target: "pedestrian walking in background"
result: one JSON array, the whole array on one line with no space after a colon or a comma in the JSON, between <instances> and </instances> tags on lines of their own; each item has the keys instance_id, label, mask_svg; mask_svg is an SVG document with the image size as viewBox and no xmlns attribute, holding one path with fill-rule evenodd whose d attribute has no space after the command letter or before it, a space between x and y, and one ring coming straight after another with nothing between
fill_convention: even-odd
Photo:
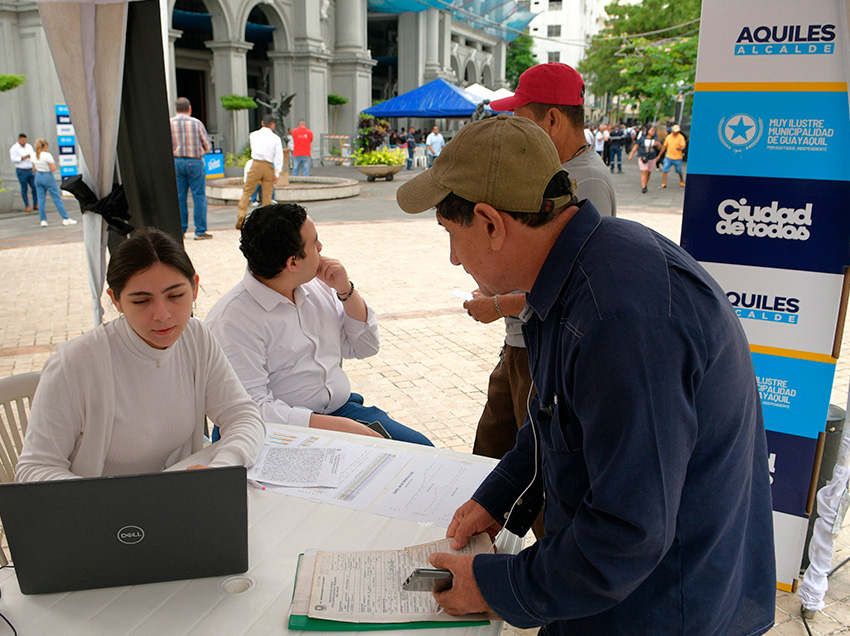
<instances>
[{"instance_id":1,"label":"pedestrian walking in background","mask_svg":"<svg viewBox=\"0 0 850 636\"><path fill-rule=\"evenodd\" d=\"M237 209L237 216L236 229L241 229L246 216L250 197L255 191L258 185L262 185L262 206L271 204L274 185L277 181L283 168L283 157L282 142L280 138L274 131L276 125L273 114L263 115L261 128L249 134L249 142L251 150L252 165L248 171L243 186L243 191Z\"/></svg>"},{"instance_id":2,"label":"pedestrian walking in background","mask_svg":"<svg viewBox=\"0 0 850 636\"><path fill-rule=\"evenodd\" d=\"M46 193L49 193L60 215L63 219L62 225L75 225L77 221L70 218L61 199L61 194L53 174L56 170L55 161L51 153L47 152L48 142L41 138L36 140L34 153L33 166L36 172L35 179L37 201L42 202L39 209L40 219L40 224L43 228L48 226L46 214Z\"/></svg>"},{"instance_id":3,"label":"pedestrian walking in background","mask_svg":"<svg viewBox=\"0 0 850 636\"><path fill-rule=\"evenodd\" d=\"M444 138L440 132L438 127L434 126L431 133L426 138L427 151L429 162L429 169L433 164L434 160L439 156L446 142Z\"/></svg>"},{"instance_id":4,"label":"pedestrian walking in background","mask_svg":"<svg viewBox=\"0 0 850 636\"><path fill-rule=\"evenodd\" d=\"M648 130L639 136L628 157L628 161L631 161L636 151L638 155L638 163L641 173L641 181L642 193L646 193L651 174L656 168L657 159L662 148L656 137L656 130L654 126L650 126Z\"/></svg>"},{"instance_id":5,"label":"pedestrian walking in background","mask_svg":"<svg viewBox=\"0 0 850 636\"><path fill-rule=\"evenodd\" d=\"M35 175L33 167L32 158L34 155L34 149L27 141L27 135L24 133L20 133L17 141L10 149L10 158L16 169L16 174L20 184L22 197L26 212L31 212L32 209L39 210L39 206L35 183ZM33 208L29 204L27 188L31 190L33 197Z\"/></svg>"},{"instance_id":6,"label":"pedestrian walking in background","mask_svg":"<svg viewBox=\"0 0 850 636\"><path fill-rule=\"evenodd\" d=\"M682 170L683 155L687 144L685 137L681 132L681 127L677 124L672 127L671 133L664 140L663 172L661 189L667 187L667 178L671 167L675 167L680 183L680 188L685 186Z\"/></svg>"},{"instance_id":7,"label":"pedestrian walking in background","mask_svg":"<svg viewBox=\"0 0 850 636\"><path fill-rule=\"evenodd\" d=\"M306 123L303 119L298 121L298 127L292 130L292 135L294 147L293 154L294 170L293 175L309 176L312 161L311 156L311 144L313 140L313 131L306 127Z\"/></svg>"},{"instance_id":8,"label":"pedestrian walking in background","mask_svg":"<svg viewBox=\"0 0 850 636\"><path fill-rule=\"evenodd\" d=\"M621 124L617 123L609 135L610 150L609 151L609 162L610 172L613 173L615 168L615 163L617 164L618 172L622 174L622 148L625 138L625 132Z\"/></svg>"},{"instance_id":9,"label":"pedestrian walking in background","mask_svg":"<svg viewBox=\"0 0 850 636\"><path fill-rule=\"evenodd\" d=\"M207 232L207 202L205 193L206 173L203 156L211 151L212 145L204 125L201 121L191 116L192 109L190 101L183 96L176 100L175 109L177 114L170 119L171 134L182 228L184 235L188 229L188 191L191 190L193 199L193 216L195 228L195 240L213 239L212 235Z\"/></svg>"},{"instance_id":10,"label":"pedestrian walking in background","mask_svg":"<svg viewBox=\"0 0 850 636\"><path fill-rule=\"evenodd\" d=\"M417 143L415 137L414 128L411 127L407 133L405 138L405 142L407 149L408 153L407 166L407 170L411 170L413 166L414 154Z\"/></svg>"}]
</instances>

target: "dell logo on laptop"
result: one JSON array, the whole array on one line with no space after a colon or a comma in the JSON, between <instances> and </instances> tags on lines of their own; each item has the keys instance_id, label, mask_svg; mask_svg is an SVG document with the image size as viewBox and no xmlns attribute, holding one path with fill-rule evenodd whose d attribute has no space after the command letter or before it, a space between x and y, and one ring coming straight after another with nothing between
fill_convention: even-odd
<instances>
[{"instance_id":1,"label":"dell logo on laptop","mask_svg":"<svg viewBox=\"0 0 850 636\"><path fill-rule=\"evenodd\" d=\"M124 526L118 531L117 536L118 540L125 544L135 544L140 542L144 538L145 534L143 530L140 527L132 525Z\"/></svg>"}]
</instances>

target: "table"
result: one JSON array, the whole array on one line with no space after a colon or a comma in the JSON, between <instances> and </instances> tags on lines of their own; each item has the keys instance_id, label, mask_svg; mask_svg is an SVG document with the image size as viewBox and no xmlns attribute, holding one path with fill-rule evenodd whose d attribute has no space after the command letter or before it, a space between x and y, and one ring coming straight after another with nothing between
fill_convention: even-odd
<instances>
[{"instance_id":1,"label":"table","mask_svg":"<svg viewBox=\"0 0 850 636\"><path fill-rule=\"evenodd\" d=\"M291 634L286 627L298 554L307 549L314 548L334 550L395 549L441 538L445 535L445 528L387 517L297 498L275 492L248 488L250 569L246 574L55 594L25 596L20 593L14 571L7 569L0 571L0 611L12 622L20 636L124 636L215 636ZM408 453L494 465L494 460L456 452L340 433L311 429L311 433L354 441L363 445L402 449ZM466 628L405 631L406 636L498 636L502 623L494 620L489 626ZM178 469L204 461L210 450L205 449L171 468ZM502 551L517 552L523 540L506 533L507 541L499 547ZM9 628L0 621L0 634ZM376 632L389 636L392 632ZM304 433L303 429L288 429Z\"/></svg>"}]
</instances>

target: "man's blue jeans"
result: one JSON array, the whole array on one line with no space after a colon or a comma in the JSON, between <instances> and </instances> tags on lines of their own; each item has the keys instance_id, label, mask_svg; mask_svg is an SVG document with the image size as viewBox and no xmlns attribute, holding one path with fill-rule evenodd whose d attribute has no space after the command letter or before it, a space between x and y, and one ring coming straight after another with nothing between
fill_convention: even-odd
<instances>
[{"instance_id":1,"label":"man's blue jeans","mask_svg":"<svg viewBox=\"0 0 850 636\"><path fill-rule=\"evenodd\" d=\"M617 146L611 145L609 153L609 157L610 171L614 173L615 159L618 166L618 170L622 173L622 151L621 146L617 145Z\"/></svg>"},{"instance_id":2,"label":"man's blue jeans","mask_svg":"<svg viewBox=\"0 0 850 636\"><path fill-rule=\"evenodd\" d=\"M293 174L296 176L300 175L303 176L309 176L312 161L310 156L306 155L304 156L294 156L293 161L294 169Z\"/></svg>"},{"instance_id":3,"label":"man's blue jeans","mask_svg":"<svg viewBox=\"0 0 850 636\"><path fill-rule=\"evenodd\" d=\"M359 394L351 393L348 402L339 409L328 415L348 418L370 423L376 421L380 422L392 439L401 441L430 446L434 446L424 435L393 420L383 411L376 407L363 407L364 398ZM219 426L215 425L211 433L211 441L216 443L220 438Z\"/></svg>"},{"instance_id":4,"label":"man's blue jeans","mask_svg":"<svg viewBox=\"0 0 850 636\"><path fill-rule=\"evenodd\" d=\"M188 230L188 189L192 192L194 207L193 213L195 229L195 235L199 236L205 234L207 230L207 202L205 194L205 167L203 159L199 159L184 157L174 157L180 213L183 232Z\"/></svg>"},{"instance_id":5,"label":"man's blue jeans","mask_svg":"<svg viewBox=\"0 0 850 636\"><path fill-rule=\"evenodd\" d=\"M30 207L27 189L28 185L32 191L33 199L33 207L38 207L39 205L35 182L35 174L33 169L22 169L16 168L16 173L20 184L23 201L25 207Z\"/></svg>"},{"instance_id":6,"label":"man's blue jeans","mask_svg":"<svg viewBox=\"0 0 850 636\"><path fill-rule=\"evenodd\" d=\"M414 149L408 146L407 170L411 170L413 165L414 155Z\"/></svg>"},{"instance_id":7,"label":"man's blue jeans","mask_svg":"<svg viewBox=\"0 0 850 636\"><path fill-rule=\"evenodd\" d=\"M348 418L369 423L376 421L380 422L392 439L422 445L433 446L432 442L422 434L390 418L386 412L374 406L369 407L363 406L364 398L356 393L351 393L348 402L329 415Z\"/></svg>"}]
</instances>

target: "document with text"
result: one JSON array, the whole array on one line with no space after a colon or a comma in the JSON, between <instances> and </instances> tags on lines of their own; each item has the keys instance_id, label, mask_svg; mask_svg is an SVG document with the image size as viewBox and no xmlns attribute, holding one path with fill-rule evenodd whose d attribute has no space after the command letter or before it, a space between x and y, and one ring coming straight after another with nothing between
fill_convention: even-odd
<instances>
[{"instance_id":1,"label":"document with text","mask_svg":"<svg viewBox=\"0 0 850 636\"><path fill-rule=\"evenodd\" d=\"M476 554L490 551L492 544L488 536L482 533L471 538L463 549L455 551L449 547L452 539L445 539L399 550L344 552L320 552L302 558L292 608L293 613L305 613L312 618L349 622L388 623L426 621L487 620L485 615L469 615L462 617L453 617L441 612L431 592L410 592L402 590L402 582L418 567L431 567L427 557L434 552L447 552L455 554Z\"/></svg>"},{"instance_id":2,"label":"document with text","mask_svg":"<svg viewBox=\"0 0 850 636\"><path fill-rule=\"evenodd\" d=\"M293 487L334 487L339 486L343 463L344 450L336 448L274 446L264 446L255 464L248 470L248 478L271 485Z\"/></svg>"}]
</instances>

